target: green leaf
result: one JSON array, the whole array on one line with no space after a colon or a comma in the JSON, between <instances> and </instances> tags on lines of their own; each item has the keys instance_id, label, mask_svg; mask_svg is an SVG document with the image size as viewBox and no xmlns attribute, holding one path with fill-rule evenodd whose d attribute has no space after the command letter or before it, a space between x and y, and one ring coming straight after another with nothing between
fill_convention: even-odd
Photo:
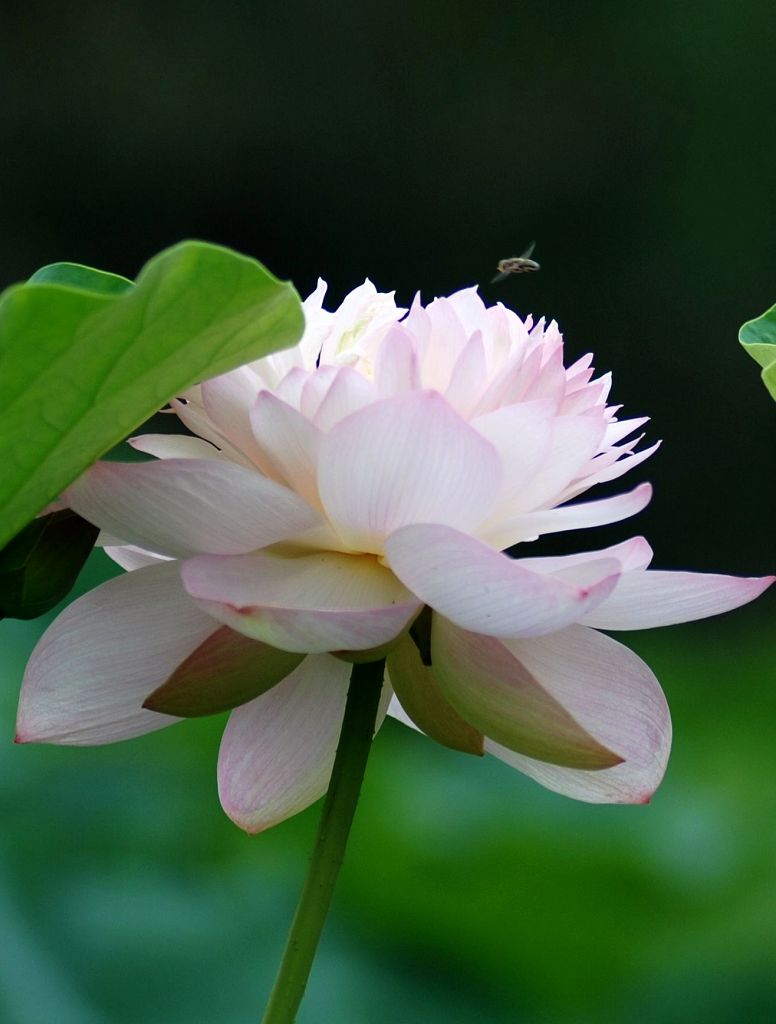
<instances>
[{"instance_id":1,"label":"green leaf","mask_svg":"<svg viewBox=\"0 0 776 1024\"><path fill-rule=\"evenodd\" d=\"M739 332L739 340L748 353L763 367L761 377L772 396L776 399L776 304L759 317L743 324Z\"/></svg>"},{"instance_id":2,"label":"green leaf","mask_svg":"<svg viewBox=\"0 0 776 1024\"><path fill-rule=\"evenodd\" d=\"M34 520L0 551L0 616L27 619L35 618L49 610L67 595L91 550L99 532L97 528L69 510L63 510Z\"/></svg>"},{"instance_id":3,"label":"green leaf","mask_svg":"<svg viewBox=\"0 0 776 1024\"><path fill-rule=\"evenodd\" d=\"M40 283L46 283L67 285L89 291L105 294L120 294L134 288L133 282L121 276L72 263L60 262L42 267L29 278L27 284Z\"/></svg>"},{"instance_id":4,"label":"green leaf","mask_svg":"<svg viewBox=\"0 0 776 1024\"><path fill-rule=\"evenodd\" d=\"M38 272L30 282L9 288L0 298L0 542L1 546L93 462L177 394L197 382L296 343L305 326L299 297L290 284L276 280L259 262L221 247L199 242L184 242L159 254L144 267L134 285L126 286L125 279L69 264L55 264Z\"/></svg>"}]
</instances>

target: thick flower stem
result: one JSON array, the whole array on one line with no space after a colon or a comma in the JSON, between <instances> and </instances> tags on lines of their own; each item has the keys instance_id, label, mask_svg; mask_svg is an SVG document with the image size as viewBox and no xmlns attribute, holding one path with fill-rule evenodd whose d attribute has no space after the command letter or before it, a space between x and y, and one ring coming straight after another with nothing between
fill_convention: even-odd
<instances>
[{"instance_id":1,"label":"thick flower stem","mask_svg":"<svg viewBox=\"0 0 776 1024\"><path fill-rule=\"evenodd\" d=\"M293 1024L301 1002L342 862L363 779L372 739L382 686L385 662L381 661L353 665L343 722L330 782L306 879L289 934L284 953L262 1024Z\"/></svg>"}]
</instances>

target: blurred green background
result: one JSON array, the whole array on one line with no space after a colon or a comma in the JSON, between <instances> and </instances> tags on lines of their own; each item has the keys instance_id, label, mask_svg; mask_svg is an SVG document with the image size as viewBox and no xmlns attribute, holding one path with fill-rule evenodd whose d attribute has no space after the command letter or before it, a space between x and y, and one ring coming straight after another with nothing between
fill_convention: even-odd
<instances>
[{"instance_id":1,"label":"blurred green background","mask_svg":"<svg viewBox=\"0 0 776 1024\"><path fill-rule=\"evenodd\" d=\"M183 237L202 237L252 253L306 294L323 275L334 303L366 275L404 302L480 282L486 298L559 319L572 358L592 349L626 415L652 414L648 437L665 439L660 453L633 476L656 484L653 506L632 523L555 541L567 551L646 533L656 550L656 566L754 574L774 570L773 405L735 339L738 325L776 301L776 73L772 46L776 17L769 2L518 2L482 8L459 0L414 0L413 4L181 2L40 3L5 11L0 36L0 225L0 286L22 279L44 263L69 258L133 276L151 254ZM597 808L565 802L497 764L467 760L388 723L376 746L347 864L300 1022L468 1024L773 1021L776 1017L776 662L773 597L726 619L627 638L663 681L676 719L675 749L666 782L649 808ZM0 866L0 1022L11 1024L254 1021L271 981L313 838L315 810L257 839L241 835L217 807L214 767L221 722L205 720L107 749L0 748L4 821ZM0 622L3 734L10 738L22 666L44 622ZM518 253L534 237L542 272L489 287L497 259ZM90 587L108 570L96 554L80 583Z\"/></svg>"}]
</instances>

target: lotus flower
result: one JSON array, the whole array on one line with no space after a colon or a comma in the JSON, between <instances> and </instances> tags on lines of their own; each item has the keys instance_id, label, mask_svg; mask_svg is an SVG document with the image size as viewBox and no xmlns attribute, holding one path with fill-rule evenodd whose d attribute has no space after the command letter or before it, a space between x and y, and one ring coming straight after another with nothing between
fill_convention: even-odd
<instances>
[{"instance_id":1,"label":"lotus flower","mask_svg":"<svg viewBox=\"0 0 776 1024\"><path fill-rule=\"evenodd\" d=\"M585 490L634 468L654 451L628 439L646 420L617 418L618 407L607 406L609 375L594 379L590 355L565 368L558 325L524 320L500 304L487 309L473 288L403 311L366 281L333 313L323 311L324 283L305 302L307 328L298 346L203 383L171 405L194 436L144 435L130 442L156 461L96 464L65 493L66 503L102 530L107 553L128 571L71 604L46 631L30 659L21 696L17 739L79 745L115 741L163 727L184 717L231 709L217 766L221 801L233 821L256 833L306 807L327 789L353 661L388 656L383 709L449 747L498 757L553 790L590 802L647 802L663 776L670 745L670 715L658 682L642 659L599 630L643 629L712 615L749 602L773 581L648 570L652 550L641 536L602 550L558 557L512 557L504 552L544 534L611 523L639 512L651 498L648 483L618 496L567 504Z\"/></svg>"}]
</instances>

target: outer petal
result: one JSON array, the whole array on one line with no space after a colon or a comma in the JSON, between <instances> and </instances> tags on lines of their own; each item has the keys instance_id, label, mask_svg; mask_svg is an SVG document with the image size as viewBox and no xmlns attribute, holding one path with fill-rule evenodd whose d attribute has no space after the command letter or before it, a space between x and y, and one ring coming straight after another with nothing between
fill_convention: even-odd
<instances>
[{"instance_id":1,"label":"outer petal","mask_svg":"<svg viewBox=\"0 0 776 1024\"><path fill-rule=\"evenodd\" d=\"M424 602L464 629L492 636L527 636L553 632L579 620L586 611L602 601L612 591L621 570L617 559L606 558L585 564L582 574L577 570L575 579L564 579L535 572L473 538L449 527L421 524L404 527L386 540L386 558L399 579Z\"/></svg>"},{"instance_id":2,"label":"outer petal","mask_svg":"<svg viewBox=\"0 0 776 1024\"><path fill-rule=\"evenodd\" d=\"M431 669L423 665L416 645L409 636L405 636L388 655L387 666L391 684L402 707L416 726L429 736L446 746L469 753L480 755L484 753L484 737L458 714L446 698Z\"/></svg>"},{"instance_id":3,"label":"outer petal","mask_svg":"<svg viewBox=\"0 0 776 1024\"><path fill-rule=\"evenodd\" d=\"M432 632L432 658L434 674L446 697L464 719L488 737L528 756L564 766L594 770L612 766L623 761L618 752L601 743L568 707L568 687L557 684L557 679L540 664L527 665L516 655L517 641L509 645L496 639L464 631L439 616L434 616Z\"/></svg>"},{"instance_id":4,"label":"outer petal","mask_svg":"<svg viewBox=\"0 0 776 1024\"><path fill-rule=\"evenodd\" d=\"M204 552L235 554L266 546L321 524L321 516L292 491L252 470L226 462L194 459L168 459L163 461L131 464L99 462L76 481L65 493L72 508L89 521L139 547L178 557Z\"/></svg>"},{"instance_id":5,"label":"outer petal","mask_svg":"<svg viewBox=\"0 0 776 1024\"><path fill-rule=\"evenodd\" d=\"M712 616L741 606L756 598L773 583L775 577L749 578L700 573L655 571L625 573L612 593L600 607L586 614L582 621L587 625L609 630L644 629L674 624Z\"/></svg>"},{"instance_id":6,"label":"outer petal","mask_svg":"<svg viewBox=\"0 0 776 1024\"><path fill-rule=\"evenodd\" d=\"M328 787L344 711L349 681L350 665L331 656L308 656L299 667L271 690L232 713L222 740L218 766L219 794L223 808L233 821L248 832L260 832L304 809L320 797Z\"/></svg>"},{"instance_id":7,"label":"outer petal","mask_svg":"<svg viewBox=\"0 0 776 1024\"><path fill-rule=\"evenodd\" d=\"M486 518L501 484L501 465L494 447L453 410L438 392L423 391L382 400L345 418L321 442L318 484L322 503L336 529L351 547L381 553L383 539L395 529L412 522L442 522L467 531Z\"/></svg>"},{"instance_id":8,"label":"outer petal","mask_svg":"<svg viewBox=\"0 0 776 1024\"><path fill-rule=\"evenodd\" d=\"M270 689L294 670L305 656L280 650L253 640L224 626L218 628L181 663L163 684L144 701L144 706L154 711L185 717L199 717L238 707Z\"/></svg>"},{"instance_id":9,"label":"outer petal","mask_svg":"<svg viewBox=\"0 0 776 1024\"><path fill-rule=\"evenodd\" d=\"M600 771L584 771L561 767L518 754L493 741L486 740L486 750L528 775L547 788L576 799L594 803L647 803L663 777L671 745L671 726L668 708L658 682L646 664L631 651L610 638L580 625L550 637L519 641L509 645L546 685L553 685L557 694L584 725L606 745L611 745L624 759L623 763Z\"/></svg>"},{"instance_id":10,"label":"outer petal","mask_svg":"<svg viewBox=\"0 0 776 1024\"><path fill-rule=\"evenodd\" d=\"M395 638L418 612L422 604L403 587L393 574L370 557L329 552L321 552L305 556L288 557L267 553L238 557L203 556L187 561L181 568L186 591L210 614L240 632L286 651L315 652L368 649L381 646Z\"/></svg>"},{"instance_id":11,"label":"outer petal","mask_svg":"<svg viewBox=\"0 0 776 1024\"><path fill-rule=\"evenodd\" d=\"M178 720L143 709L143 701L214 629L213 620L196 607L181 588L178 563L167 562L112 579L70 604L47 629L32 654L24 678L17 721L18 741L82 745L107 743L152 731Z\"/></svg>"},{"instance_id":12,"label":"outer petal","mask_svg":"<svg viewBox=\"0 0 776 1024\"><path fill-rule=\"evenodd\" d=\"M521 541L532 540L541 535L569 530L586 528L618 522L639 512L648 504L652 496L652 486L645 482L627 493L595 501L585 502L524 514L488 527L487 531L479 530L478 535L494 547L505 549Z\"/></svg>"}]
</instances>

